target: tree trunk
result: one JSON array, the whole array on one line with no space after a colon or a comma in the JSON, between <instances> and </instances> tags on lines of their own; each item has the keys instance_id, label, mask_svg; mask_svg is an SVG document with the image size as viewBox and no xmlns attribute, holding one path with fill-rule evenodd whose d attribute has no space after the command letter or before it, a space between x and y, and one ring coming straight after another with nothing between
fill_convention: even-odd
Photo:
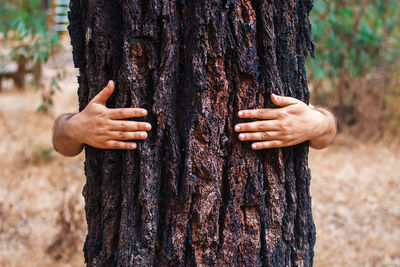
<instances>
[{"instance_id":1,"label":"tree trunk","mask_svg":"<svg viewBox=\"0 0 400 267\"><path fill-rule=\"evenodd\" d=\"M150 110L146 120L154 126L147 140L139 143L137 151L100 150L87 146L85 168L87 180L83 193L86 203L88 233L84 248L86 261L89 266L312 266L315 229L311 213L310 174L308 167L308 144L304 143L293 147L254 152L249 144L240 142L232 127L240 121L236 114L239 110L274 106L269 99L270 93L292 96L307 102L309 98L304 61L308 51L313 53L309 15L313 0L217 0L203 1L161 0L87 1L71 0L70 29L75 64L80 70L78 91L81 111L111 78L116 82L116 90L107 107L142 107Z\"/></svg>"},{"instance_id":2,"label":"tree trunk","mask_svg":"<svg viewBox=\"0 0 400 267\"><path fill-rule=\"evenodd\" d=\"M15 73L13 78L16 88L20 90L23 90L25 85L25 77L27 73L26 66L27 61L25 56L24 55L20 55L17 60L18 68L16 73Z\"/></svg>"}]
</instances>

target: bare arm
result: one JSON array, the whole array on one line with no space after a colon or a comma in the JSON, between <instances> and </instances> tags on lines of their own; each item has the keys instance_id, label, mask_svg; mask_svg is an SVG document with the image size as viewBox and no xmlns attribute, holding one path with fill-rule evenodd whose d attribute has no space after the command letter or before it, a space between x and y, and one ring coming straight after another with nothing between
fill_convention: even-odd
<instances>
[{"instance_id":1,"label":"bare arm","mask_svg":"<svg viewBox=\"0 0 400 267\"><path fill-rule=\"evenodd\" d=\"M67 122L71 117L78 113L69 113L61 115L55 122L53 129L53 145L56 151L57 151L65 156L70 156L70 157L78 155L83 149L84 144L76 140L70 135L70 130L68 129Z\"/></svg>"},{"instance_id":2,"label":"bare arm","mask_svg":"<svg viewBox=\"0 0 400 267\"><path fill-rule=\"evenodd\" d=\"M146 122L141 122L126 120L122 119L145 117L147 114L147 110L138 108L126 108L110 109L106 107L105 103L115 89L114 83L111 80L108 85L97 95L93 98L82 112L62 115L55 121L53 132L53 145L56 151L66 156L73 156L78 155L82 150L85 143L94 147L102 149L136 149L137 144L130 140L142 140L147 138L147 131L151 130L151 125Z\"/></svg>"},{"instance_id":3,"label":"bare arm","mask_svg":"<svg viewBox=\"0 0 400 267\"><path fill-rule=\"evenodd\" d=\"M328 146L333 140L336 134L336 122L334 116L326 109L309 106L297 99L290 97L277 96L273 94L270 99L280 108L271 108L247 110L243 110L238 113L239 118L260 119L257 121L246 123L242 123L235 126L235 131L240 133L238 138L243 141L253 141L252 148L257 150L271 148L292 146L308 140L312 148L318 149L322 149Z\"/></svg>"},{"instance_id":4,"label":"bare arm","mask_svg":"<svg viewBox=\"0 0 400 267\"><path fill-rule=\"evenodd\" d=\"M310 146L315 149L323 149L330 145L336 135L337 129L337 123L334 115L326 109L325 109L321 107L315 107L311 105L310 104L310 108L311 108L322 114L321 120L318 122L320 123L322 127L321 134L319 135L314 136L313 138L309 140L310 142Z\"/></svg>"}]
</instances>

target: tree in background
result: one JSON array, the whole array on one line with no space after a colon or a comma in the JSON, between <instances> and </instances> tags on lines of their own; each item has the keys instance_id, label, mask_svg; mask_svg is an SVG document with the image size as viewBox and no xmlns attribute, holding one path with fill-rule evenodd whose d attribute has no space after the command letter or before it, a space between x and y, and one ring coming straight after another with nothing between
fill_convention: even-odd
<instances>
[{"instance_id":1,"label":"tree in background","mask_svg":"<svg viewBox=\"0 0 400 267\"><path fill-rule=\"evenodd\" d=\"M0 7L0 40L3 49L0 52L0 60L4 62L0 68L0 75L11 75L14 80L16 87L22 89L25 85L25 81L27 73L32 73L34 77L33 83L34 87L39 88L42 95L42 105L38 108L45 111L52 107L53 103L52 97L57 90L60 89L57 83L63 76L59 73L52 78L49 87L44 86L41 81L42 71L42 65L48 62L49 58L63 51L62 47L59 42L59 37L56 31L47 25L46 20L46 12L43 0L12 0L7 2L2 1ZM16 70L5 70L6 74L2 69L4 64L10 64L10 62L16 62L18 66Z\"/></svg>"},{"instance_id":2,"label":"tree in background","mask_svg":"<svg viewBox=\"0 0 400 267\"><path fill-rule=\"evenodd\" d=\"M360 91L360 83L357 89L351 91L351 84L358 77L364 77L371 72L375 72L381 69L388 75L395 74L392 66L398 66L400 53L400 6L398 0L377 1L373 0L351 0L347 1L339 0L330 1L316 0L311 17L313 24L313 34L316 45L316 59L309 61L311 71L310 78L314 81L320 80L325 81L330 81L332 88L325 95L317 90L323 86L318 85L314 97L319 97L318 102L335 107L340 120L351 110L363 108L358 98L367 98L366 94ZM375 94L388 94L386 98L377 95L375 99L376 105L383 105L385 101L391 101L390 97L400 93L400 88L396 87L387 92L384 84L378 89L382 90ZM375 92L369 92L370 96ZM389 77L388 80L396 77Z\"/></svg>"},{"instance_id":3,"label":"tree in background","mask_svg":"<svg viewBox=\"0 0 400 267\"><path fill-rule=\"evenodd\" d=\"M293 147L255 152L246 144L240 142L233 130L234 124L239 123L238 110L273 106L269 99L271 93L291 96L309 102L305 65L305 58L308 52L313 52L309 15L313 0L285 0L261 1L239 0L188 1L176 0L126 1L87 1L71 0L70 33L72 41L74 62L80 71L78 92L81 110L112 78L116 83L116 90L107 107L143 107L150 111L146 119L154 126L147 139L134 151L100 150L87 146L85 168L87 183L84 188L88 229L84 250L87 266L312 266L315 231L311 210L310 173L308 166L308 144L304 143Z\"/></svg>"}]
</instances>

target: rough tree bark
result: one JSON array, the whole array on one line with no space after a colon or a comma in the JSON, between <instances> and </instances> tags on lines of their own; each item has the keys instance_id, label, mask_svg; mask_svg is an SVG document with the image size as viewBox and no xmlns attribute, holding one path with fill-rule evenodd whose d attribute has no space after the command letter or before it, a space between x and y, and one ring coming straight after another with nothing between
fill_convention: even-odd
<instances>
[{"instance_id":1,"label":"rough tree bark","mask_svg":"<svg viewBox=\"0 0 400 267\"><path fill-rule=\"evenodd\" d=\"M146 119L154 126L147 141L140 142L137 151L100 150L87 146L85 169L87 180L83 193L86 203L88 233L84 248L86 261L89 266L312 266L315 231L311 212L310 173L308 166L308 143L303 143L294 147L253 152L248 143L241 143L232 128L239 121L237 114L238 110L273 106L269 99L270 93L292 96L307 102L309 98L304 63L307 52L314 53L309 15L313 0L211 0L207 1L169 0L71 0L70 29L75 66L80 70L78 91L81 109L112 79L116 81L116 92L106 105L110 107L144 107L150 111Z\"/></svg>"}]
</instances>

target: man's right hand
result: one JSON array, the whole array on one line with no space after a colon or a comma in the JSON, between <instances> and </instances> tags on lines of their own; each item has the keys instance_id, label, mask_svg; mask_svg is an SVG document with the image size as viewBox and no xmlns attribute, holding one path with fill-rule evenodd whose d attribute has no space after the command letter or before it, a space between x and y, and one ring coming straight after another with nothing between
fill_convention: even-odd
<instances>
[{"instance_id":1,"label":"man's right hand","mask_svg":"<svg viewBox=\"0 0 400 267\"><path fill-rule=\"evenodd\" d=\"M145 117L147 113L146 109L136 108L122 108L110 109L106 107L106 102L114 91L115 87L114 82L110 81L104 89L90 101L83 111L63 120L61 116L55 124L54 128L53 143L57 151L67 156L72 156L79 154L85 144L102 149L136 149L138 145L130 140L143 140L147 138L147 131L151 130L151 125L146 122L129 121L122 119Z\"/></svg>"}]
</instances>

